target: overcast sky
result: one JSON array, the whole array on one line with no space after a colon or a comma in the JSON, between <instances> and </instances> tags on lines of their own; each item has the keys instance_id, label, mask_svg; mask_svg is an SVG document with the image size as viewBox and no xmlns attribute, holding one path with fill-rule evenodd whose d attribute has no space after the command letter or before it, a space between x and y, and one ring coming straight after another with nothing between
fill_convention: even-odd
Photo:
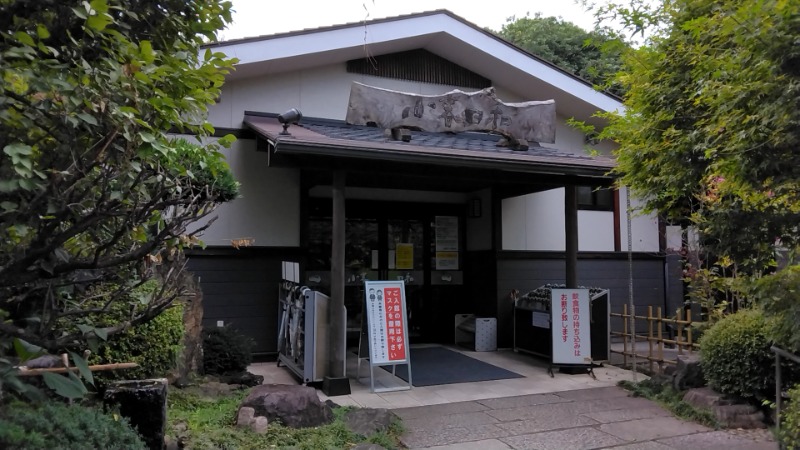
<instances>
[{"instance_id":1,"label":"overcast sky","mask_svg":"<svg viewBox=\"0 0 800 450\"><path fill-rule=\"evenodd\" d=\"M538 12L545 17L551 16L560 17L586 29L592 29L594 18L573 0L463 0L459 1L446 0L234 0L234 22L220 34L220 40L226 40L279 33L386 17L445 8L479 26L499 30L510 16L523 17L527 13L533 16Z\"/></svg>"}]
</instances>

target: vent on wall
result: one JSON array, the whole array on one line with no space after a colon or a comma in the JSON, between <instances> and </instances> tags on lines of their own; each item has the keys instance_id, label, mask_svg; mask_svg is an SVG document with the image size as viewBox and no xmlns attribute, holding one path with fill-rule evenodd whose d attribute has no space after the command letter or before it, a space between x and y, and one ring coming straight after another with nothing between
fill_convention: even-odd
<instances>
[{"instance_id":1,"label":"vent on wall","mask_svg":"<svg viewBox=\"0 0 800 450\"><path fill-rule=\"evenodd\" d=\"M429 83L481 89L492 86L490 80L423 49L409 51L347 61L347 72L382 77Z\"/></svg>"}]
</instances>

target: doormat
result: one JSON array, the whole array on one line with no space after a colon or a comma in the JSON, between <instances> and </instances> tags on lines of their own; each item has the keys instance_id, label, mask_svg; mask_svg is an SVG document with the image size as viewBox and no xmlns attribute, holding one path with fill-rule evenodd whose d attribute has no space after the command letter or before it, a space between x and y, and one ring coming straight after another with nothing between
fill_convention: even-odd
<instances>
[{"instance_id":1,"label":"doormat","mask_svg":"<svg viewBox=\"0 0 800 450\"><path fill-rule=\"evenodd\" d=\"M523 378L524 376L516 373L470 357L458 352L439 346L410 348L412 372L412 386L419 387L437 385L484 381L517 378ZM408 373L407 364L396 366L395 375L408 382ZM382 366L383 370L392 371L392 366Z\"/></svg>"}]
</instances>

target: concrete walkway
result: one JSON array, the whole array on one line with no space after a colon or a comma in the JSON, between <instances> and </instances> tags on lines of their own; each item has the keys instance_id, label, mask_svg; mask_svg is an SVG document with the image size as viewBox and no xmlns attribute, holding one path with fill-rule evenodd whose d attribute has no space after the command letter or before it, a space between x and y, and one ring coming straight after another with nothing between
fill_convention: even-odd
<instances>
[{"instance_id":1,"label":"concrete walkway","mask_svg":"<svg viewBox=\"0 0 800 450\"><path fill-rule=\"evenodd\" d=\"M401 440L409 448L481 450L512 449L567 450L609 448L632 450L707 449L742 450L774 450L778 448L768 430L713 430L701 425L677 419L657 404L646 399L628 396L628 392L615 386L450 403L394 409L395 413L402 418L406 430Z\"/></svg>"}]
</instances>

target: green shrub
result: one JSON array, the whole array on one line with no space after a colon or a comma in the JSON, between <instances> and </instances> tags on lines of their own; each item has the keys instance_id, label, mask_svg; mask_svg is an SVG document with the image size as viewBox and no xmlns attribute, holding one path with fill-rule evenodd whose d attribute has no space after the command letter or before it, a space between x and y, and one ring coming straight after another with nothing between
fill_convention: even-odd
<instances>
[{"instance_id":1,"label":"green shrub","mask_svg":"<svg viewBox=\"0 0 800 450\"><path fill-rule=\"evenodd\" d=\"M770 323L760 310L752 310L743 310L725 317L706 331L700 341L701 364L705 378L711 387L722 393L738 395L744 398L764 399L773 397L775 391L774 356L770 349L771 343L768 337Z\"/></svg>"},{"instance_id":2,"label":"green shrub","mask_svg":"<svg viewBox=\"0 0 800 450\"><path fill-rule=\"evenodd\" d=\"M771 336L776 343L788 350L794 352L800 352L800 333L797 326L800 321L800 265L796 264L785 268L772 275L765 276L757 282L754 294L756 299L763 308L767 316L774 319L775 325L771 330Z\"/></svg>"},{"instance_id":3,"label":"green shrub","mask_svg":"<svg viewBox=\"0 0 800 450\"><path fill-rule=\"evenodd\" d=\"M147 449L138 434L130 426L125 419L106 414L98 409L74 405L67 405L55 402L35 404L16 402L3 406L0 410L0 448L7 449L110 449L130 450Z\"/></svg>"},{"instance_id":4,"label":"green shrub","mask_svg":"<svg viewBox=\"0 0 800 450\"><path fill-rule=\"evenodd\" d=\"M787 405L781 412L781 421L779 439L781 443L781 448L792 449L800 448L800 384L793 386L795 387L788 391L789 400Z\"/></svg>"},{"instance_id":5,"label":"green shrub","mask_svg":"<svg viewBox=\"0 0 800 450\"><path fill-rule=\"evenodd\" d=\"M205 373L217 375L244 371L252 361L252 341L234 329L229 327L203 329L203 364Z\"/></svg>"},{"instance_id":6,"label":"green shrub","mask_svg":"<svg viewBox=\"0 0 800 450\"><path fill-rule=\"evenodd\" d=\"M181 350L184 333L183 306L176 302L151 320L110 336L105 341L94 336L89 336L89 346L94 351L88 360L90 364L107 364L132 362L138 364L137 368L110 371L95 372L94 376L102 383L109 380L128 379L139 379L164 376L176 367ZM125 294L120 294L117 285L111 283L95 285L86 292L87 299L83 304L83 308L106 308L103 312L88 314L75 321L61 319L60 326L67 332L76 332L82 325L99 328L110 327L123 323L130 318L132 309L138 312L147 307L151 298L160 288L159 281L151 280ZM79 355L85 348L74 348Z\"/></svg>"},{"instance_id":7,"label":"green shrub","mask_svg":"<svg viewBox=\"0 0 800 450\"><path fill-rule=\"evenodd\" d=\"M175 305L165 310L155 318L149 321L112 336L100 346L97 357L91 359L96 364L127 362L133 362L139 364L136 368L113 371L97 372L97 376L102 380L130 379L140 379L166 376L168 372L176 367L178 357L182 348L182 341L184 333L183 312L183 305Z\"/></svg>"}]
</instances>

